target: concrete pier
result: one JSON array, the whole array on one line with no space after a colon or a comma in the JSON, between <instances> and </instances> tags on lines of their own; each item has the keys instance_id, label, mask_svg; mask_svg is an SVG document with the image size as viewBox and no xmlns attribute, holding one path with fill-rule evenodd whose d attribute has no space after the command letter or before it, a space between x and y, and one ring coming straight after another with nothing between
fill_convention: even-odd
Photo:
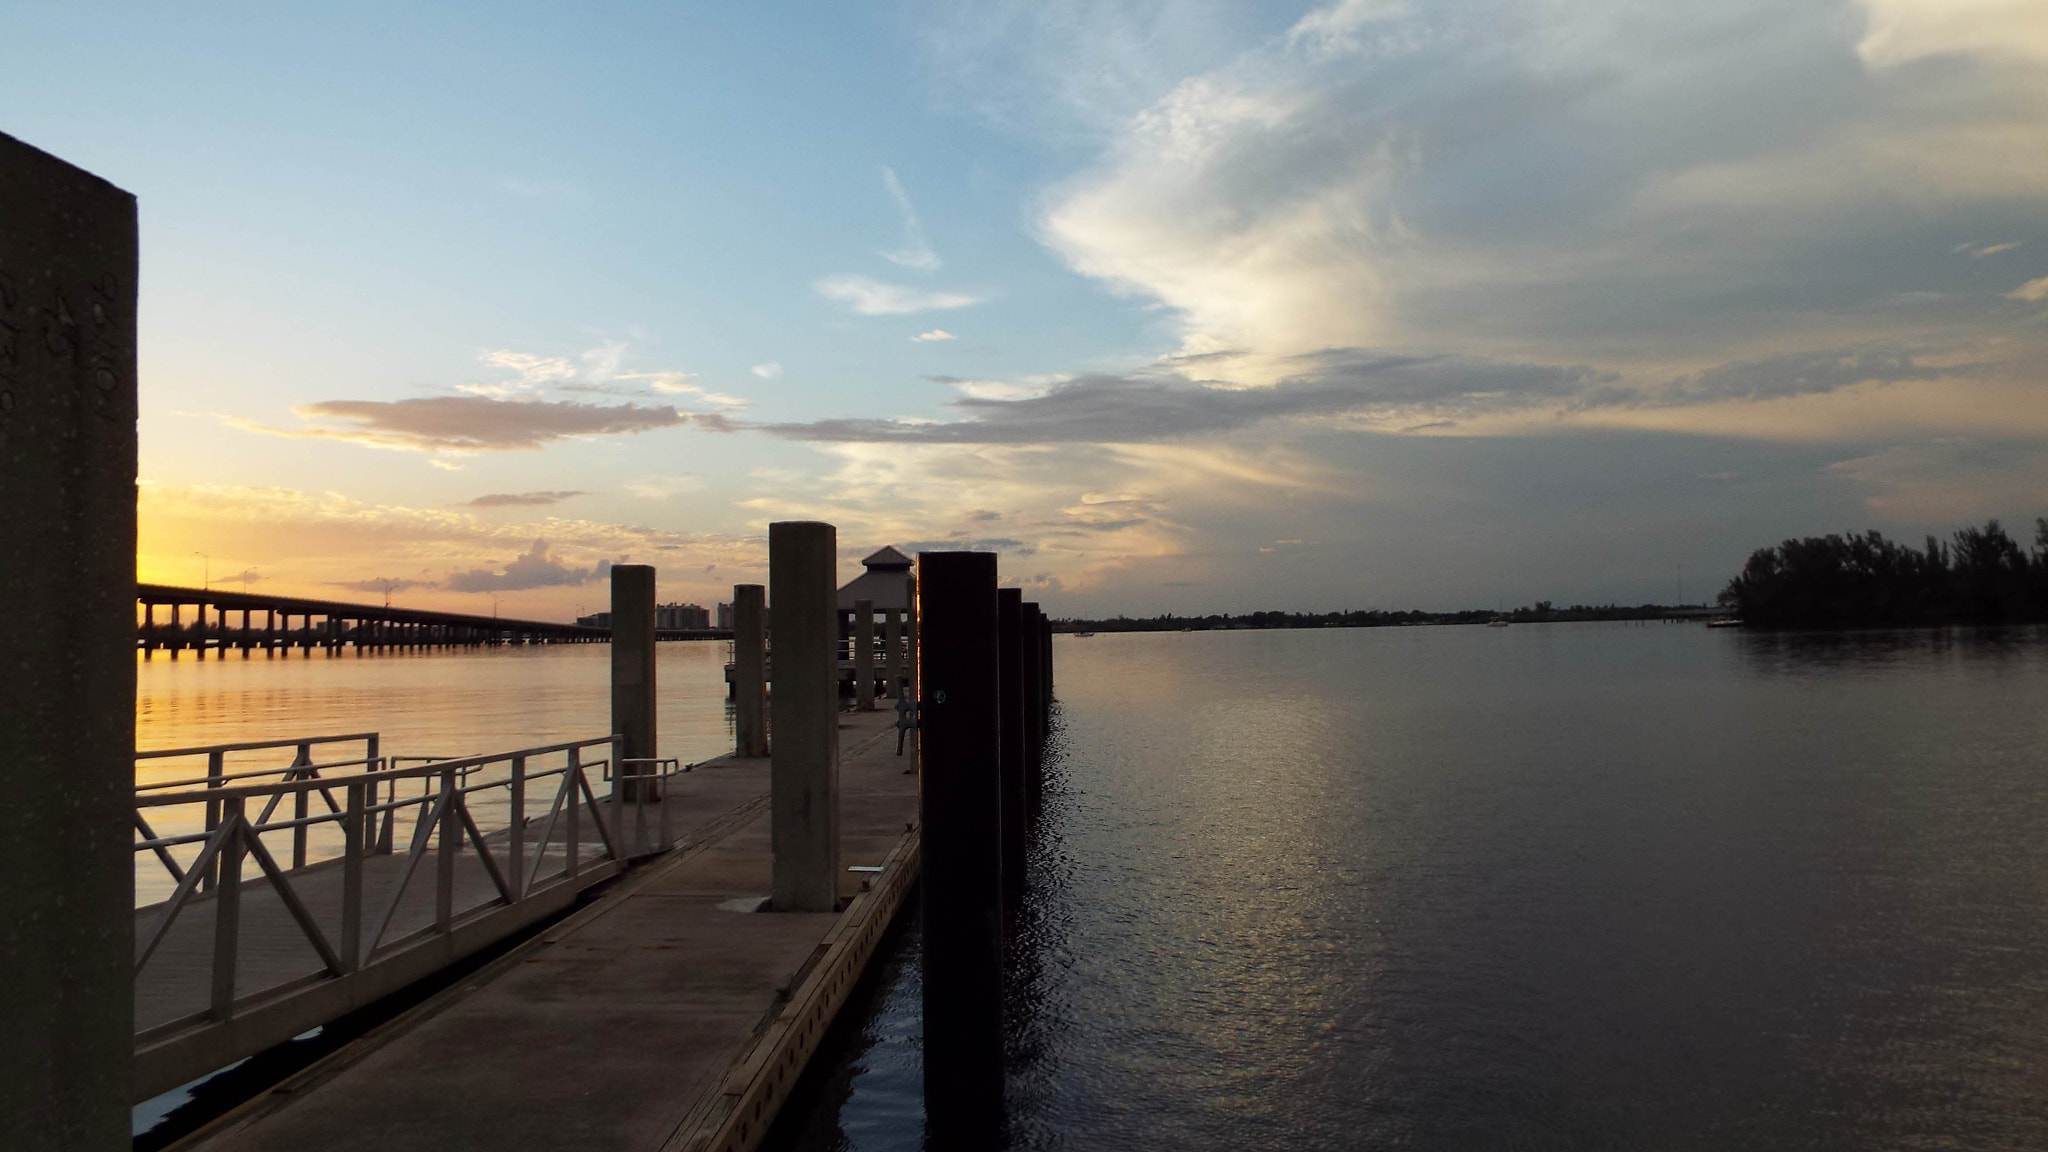
<instances>
[{"instance_id":1,"label":"concrete pier","mask_svg":"<svg viewBox=\"0 0 2048 1152\"><path fill-rule=\"evenodd\" d=\"M622 761L650 760L657 755L655 633L656 569L646 565L614 565L611 570L611 655L612 732L622 737L617 752ZM650 764L621 763L615 771L615 788L627 799L635 798L633 777L652 769Z\"/></svg>"},{"instance_id":2,"label":"concrete pier","mask_svg":"<svg viewBox=\"0 0 2048 1152\"><path fill-rule=\"evenodd\" d=\"M771 701L774 859L772 901L777 912L831 912L837 899L839 799L838 795L836 529L827 523L799 521L770 524L770 586L774 665Z\"/></svg>"},{"instance_id":3,"label":"concrete pier","mask_svg":"<svg viewBox=\"0 0 2048 1152\"><path fill-rule=\"evenodd\" d=\"M922 714L919 757L925 872L922 885L924 1074L928 1130L938 1148L992 1147L1001 1122L1003 1100L1001 874L997 557L991 552L924 552L918 558L918 607L923 645L920 655Z\"/></svg>"},{"instance_id":4,"label":"concrete pier","mask_svg":"<svg viewBox=\"0 0 2048 1152\"><path fill-rule=\"evenodd\" d=\"M0 1022L0 1147L78 1152L126 1150L131 1026L132 905L133 595L135 566L137 225L135 199L119 187L0 134L0 493L0 538L9 550L0 585L14 610L0 628L0 734L13 827L0 841L0 973Z\"/></svg>"},{"instance_id":5,"label":"concrete pier","mask_svg":"<svg viewBox=\"0 0 2048 1152\"><path fill-rule=\"evenodd\" d=\"M735 755L742 757L761 757L769 754L766 703L766 680L765 587L755 584L741 584L733 588Z\"/></svg>"},{"instance_id":6,"label":"concrete pier","mask_svg":"<svg viewBox=\"0 0 2048 1152\"><path fill-rule=\"evenodd\" d=\"M859 711L874 711L874 654L875 620L874 606L871 600L856 600L852 632L853 653L852 657L856 706Z\"/></svg>"},{"instance_id":7,"label":"concrete pier","mask_svg":"<svg viewBox=\"0 0 2048 1152\"><path fill-rule=\"evenodd\" d=\"M447 989L220 1119L178 1152L447 1152L458 1149L544 1149L548 1152L725 1152L755 1148L827 1030L917 878L916 779L902 772L886 715L846 713L844 857L862 870L841 869L834 880L843 913L759 914L771 884L770 767L763 759L719 758L672 780L670 792L686 847L633 871L587 905Z\"/></svg>"}]
</instances>

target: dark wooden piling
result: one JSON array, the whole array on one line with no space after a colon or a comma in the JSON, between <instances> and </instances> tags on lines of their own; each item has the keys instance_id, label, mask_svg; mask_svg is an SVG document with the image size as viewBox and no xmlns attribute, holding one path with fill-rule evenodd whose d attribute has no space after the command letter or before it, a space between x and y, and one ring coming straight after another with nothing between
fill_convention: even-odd
<instances>
[{"instance_id":1,"label":"dark wooden piling","mask_svg":"<svg viewBox=\"0 0 2048 1152\"><path fill-rule=\"evenodd\" d=\"M998 737L1000 750L1001 797L1002 883L1006 901L1012 908L1021 899L1024 878L1028 744L1026 648L1035 646L1035 636L1029 628L1018 588L1003 588L998 590L998 635L1000 711Z\"/></svg>"},{"instance_id":2,"label":"dark wooden piling","mask_svg":"<svg viewBox=\"0 0 2048 1152\"><path fill-rule=\"evenodd\" d=\"M733 687L735 730L735 755L749 758L769 755L766 722L766 640L764 623L765 587L757 584L734 585L732 617L734 636L734 664Z\"/></svg>"},{"instance_id":3,"label":"dark wooden piling","mask_svg":"<svg viewBox=\"0 0 2048 1152\"><path fill-rule=\"evenodd\" d=\"M924 552L918 558L919 673L922 723L919 759L921 786L924 1079L928 1133L936 1148L988 1147L1001 1124L1003 1095L1001 885L997 559L991 552Z\"/></svg>"},{"instance_id":4,"label":"dark wooden piling","mask_svg":"<svg viewBox=\"0 0 2048 1152\"><path fill-rule=\"evenodd\" d=\"M1028 822L1035 818L1042 782L1043 740L1045 731L1042 668L1044 657L1041 640L1044 617L1034 602L1024 602L1020 607L1020 650L1022 658L1023 705L1022 709L1023 737L1023 791L1025 795L1024 819Z\"/></svg>"}]
</instances>

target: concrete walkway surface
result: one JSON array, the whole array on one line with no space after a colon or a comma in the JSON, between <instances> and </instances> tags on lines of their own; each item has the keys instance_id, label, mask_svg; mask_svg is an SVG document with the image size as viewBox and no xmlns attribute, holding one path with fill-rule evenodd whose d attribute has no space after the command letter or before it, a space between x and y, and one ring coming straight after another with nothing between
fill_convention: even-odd
<instances>
[{"instance_id":1,"label":"concrete walkway surface","mask_svg":"<svg viewBox=\"0 0 2048 1152\"><path fill-rule=\"evenodd\" d=\"M753 912L770 890L768 760L725 757L699 766L691 775L730 803L681 850L635 870L595 900L455 986L387 1023L174 1147L211 1152L449 1152L460 1149L643 1152L752 1148L759 1140L917 877L917 780L912 749L896 757L892 713L841 713L841 913Z\"/></svg>"}]
</instances>

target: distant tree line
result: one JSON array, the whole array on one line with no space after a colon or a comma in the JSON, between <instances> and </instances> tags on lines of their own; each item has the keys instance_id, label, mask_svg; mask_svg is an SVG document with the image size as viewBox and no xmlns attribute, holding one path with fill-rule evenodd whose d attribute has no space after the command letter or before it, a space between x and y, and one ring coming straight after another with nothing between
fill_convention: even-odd
<instances>
[{"instance_id":1,"label":"distant tree line","mask_svg":"<svg viewBox=\"0 0 2048 1152\"><path fill-rule=\"evenodd\" d=\"M1449 612L1358 610L1321 613L1262 611L1239 615L1217 614L1198 616L1163 615L1141 618L1123 616L1101 619L1078 619L1055 621L1058 631L1140 632L1343 627L1373 627L1486 623L1496 619L1524 622L1661 619L1699 611L1699 606L1641 605L1573 605L1562 609L1545 600L1532 605L1511 610L1469 609Z\"/></svg>"},{"instance_id":2,"label":"distant tree line","mask_svg":"<svg viewBox=\"0 0 2048 1152\"><path fill-rule=\"evenodd\" d=\"M1816 628L1947 623L1989 623L2048 619L2048 519L2037 519L2032 550L2025 550L1994 520L1955 532L1947 542L1930 535L1919 549L1885 539L1878 532L1803 538L1756 551L1719 596L1719 604L1751 626Z\"/></svg>"}]
</instances>

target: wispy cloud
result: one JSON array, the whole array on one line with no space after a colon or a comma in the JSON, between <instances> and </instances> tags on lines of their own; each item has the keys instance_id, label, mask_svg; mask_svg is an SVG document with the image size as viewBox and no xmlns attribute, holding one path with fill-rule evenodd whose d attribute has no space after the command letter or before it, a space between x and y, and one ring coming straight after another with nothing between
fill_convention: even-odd
<instances>
[{"instance_id":1,"label":"wispy cloud","mask_svg":"<svg viewBox=\"0 0 2048 1152\"><path fill-rule=\"evenodd\" d=\"M826 298L846 304L855 313L863 315L892 315L968 307L986 301L986 295L920 289L881 281L857 274L840 274L820 278L813 287Z\"/></svg>"},{"instance_id":2,"label":"wispy cloud","mask_svg":"<svg viewBox=\"0 0 2048 1152\"><path fill-rule=\"evenodd\" d=\"M556 504L568 499L589 493L578 490L562 490L519 493L487 494L465 502L466 506L477 507L543 506Z\"/></svg>"},{"instance_id":3,"label":"wispy cloud","mask_svg":"<svg viewBox=\"0 0 2048 1152\"><path fill-rule=\"evenodd\" d=\"M784 373L784 369L780 362L772 361L753 365L749 370L753 375L764 380L772 380L780 378Z\"/></svg>"},{"instance_id":4,"label":"wispy cloud","mask_svg":"<svg viewBox=\"0 0 2048 1152\"><path fill-rule=\"evenodd\" d=\"M390 578L377 577L353 580L330 581L331 586L364 593L396 593L417 589L442 587L437 581L403 578Z\"/></svg>"},{"instance_id":5,"label":"wispy cloud","mask_svg":"<svg viewBox=\"0 0 2048 1152\"><path fill-rule=\"evenodd\" d=\"M1418 357L1345 349L1296 358L1296 371L1273 387L1221 387L1167 371L1123 375L1097 374L1077 377L1031 395L1006 395L986 382L941 378L970 393L953 403L967 418L942 422L871 419L836 419L762 426L771 434L798 440L958 443L1120 443L1171 440L1222 433L1267 420L1363 414L1384 417L1416 411L1495 411L1564 400L1591 386L1613 382L1611 375L1583 367L1496 363L1446 356Z\"/></svg>"},{"instance_id":6,"label":"wispy cloud","mask_svg":"<svg viewBox=\"0 0 2048 1152\"><path fill-rule=\"evenodd\" d=\"M2025 282L2008 294L2011 298L2032 302L2048 300L2048 275Z\"/></svg>"},{"instance_id":7,"label":"wispy cloud","mask_svg":"<svg viewBox=\"0 0 2048 1152\"><path fill-rule=\"evenodd\" d=\"M901 217L903 232L903 244L898 248L881 252L885 258L899 266L915 271L927 273L938 271L942 261L929 245L917 213L893 168L885 165L882 169L883 182Z\"/></svg>"},{"instance_id":8,"label":"wispy cloud","mask_svg":"<svg viewBox=\"0 0 2048 1152\"><path fill-rule=\"evenodd\" d=\"M1950 250L1955 253L1967 255L1979 259L2001 254L2023 247L2023 242L2008 242L1984 244L1972 242L1959 245Z\"/></svg>"},{"instance_id":9,"label":"wispy cloud","mask_svg":"<svg viewBox=\"0 0 2048 1152\"><path fill-rule=\"evenodd\" d=\"M949 341L957 339L955 335L943 329L935 328L915 335L909 338L915 342L934 342Z\"/></svg>"},{"instance_id":10,"label":"wispy cloud","mask_svg":"<svg viewBox=\"0 0 2048 1152\"><path fill-rule=\"evenodd\" d=\"M220 416L223 421L244 430L282 436L342 440L376 447L423 452L467 452L536 449L549 442L572 437L621 434L682 425L692 417L672 406L596 405L566 401L506 400L480 396L450 396L389 401L347 400L320 401L293 409L305 420L329 422L296 429L277 428L232 416Z\"/></svg>"}]
</instances>

